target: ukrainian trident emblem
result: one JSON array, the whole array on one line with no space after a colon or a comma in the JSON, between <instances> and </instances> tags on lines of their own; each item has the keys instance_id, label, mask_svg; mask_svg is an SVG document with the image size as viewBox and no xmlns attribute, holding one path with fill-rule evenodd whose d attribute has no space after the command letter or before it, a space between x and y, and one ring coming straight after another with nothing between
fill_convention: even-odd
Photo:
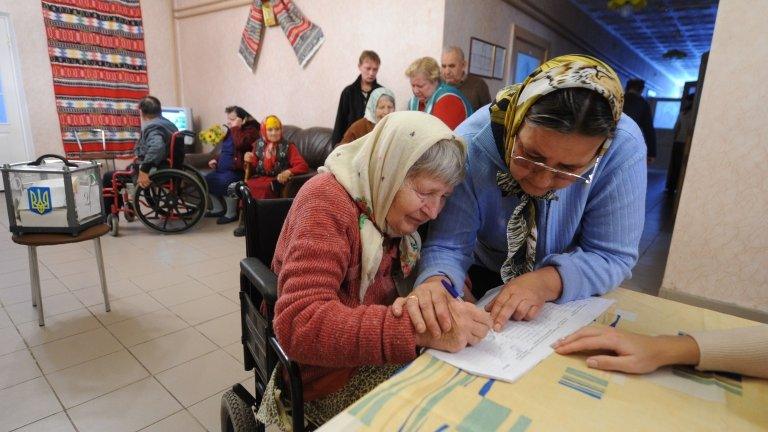
<instances>
[{"instance_id":1,"label":"ukrainian trident emblem","mask_svg":"<svg viewBox=\"0 0 768 432\"><path fill-rule=\"evenodd\" d=\"M52 211L50 187L30 187L28 190L28 202L30 210L41 215L48 213Z\"/></svg>"}]
</instances>

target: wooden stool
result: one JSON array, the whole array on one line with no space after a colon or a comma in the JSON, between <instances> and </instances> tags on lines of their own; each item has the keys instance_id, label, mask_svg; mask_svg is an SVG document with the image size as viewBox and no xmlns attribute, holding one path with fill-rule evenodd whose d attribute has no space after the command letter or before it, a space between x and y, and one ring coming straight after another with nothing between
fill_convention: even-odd
<instances>
[{"instance_id":1,"label":"wooden stool","mask_svg":"<svg viewBox=\"0 0 768 432\"><path fill-rule=\"evenodd\" d=\"M87 229L76 236L68 234L50 234L46 233L18 235L13 235L12 239L15 243L27 246L29 254L29 261L32 302L33 307L38 307L38 321L40 326L45 326L40 284L38 263L36 247L50 245L57 245L80 242L88 240L93 240L94 242L97 264L99 272L101 286L104 298L105 310L109 312L110 308L102 252L100 241L99 237L109 232L109 226L105 224L100 224Z\"/></svg>"}]
</instances>

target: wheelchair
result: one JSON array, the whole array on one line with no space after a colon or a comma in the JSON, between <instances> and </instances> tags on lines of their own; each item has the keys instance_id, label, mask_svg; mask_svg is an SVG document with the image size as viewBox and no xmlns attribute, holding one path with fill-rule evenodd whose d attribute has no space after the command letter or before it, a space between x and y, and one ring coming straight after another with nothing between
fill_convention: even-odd
<instances>
[{"instance_id":1,"label":"wheelchair","mask_svg":"<svg viewBox=\"0 0 768 432\"><path fill-rule=\"evenodd\" d=\"M103 198L112 198L112 203L109 207L106 221L112 236L117 236L119 231L118 214L122 212L127 222L133 222L137 217L145 226L160 233L173 234L184 232L194 227L202 218L206 212L208 195L207 185L202 175L194 168L184 163L184 137L195 135L188 131L180 131L172 134L168 147L168 166L160 167L149 175L151 184L145 188L135 185L134 170L115 171L112 176L112 187L103 187Z\"/></svg>"},{"instance_id":2,"label":"wheelchair","mask_svg":"<svg viewBox=\"0 0 768 432\"><path fill-rule=\"evenodd\" d=\"M252 198L248 187L241 181L232 186L236 194L243 200L246 234L246 258L240 262L240 295L241 328L245 370L254 370L256 395L252 395L240 384L235 384L232 389L224 393L221 400L221 431L228 432L265 431L265 426L257 422L254 415L264 395L265 388L275 367L280 363L287 375L285 382L290 398L293 431L298 432L309 430L305 425L303 407L303 388L298 364L289 358L277 340L272 325L277 294L277 278L270 268L276 245L283 223L294 199L288 198L258 200Z\"/></svg>"}]
</instances>

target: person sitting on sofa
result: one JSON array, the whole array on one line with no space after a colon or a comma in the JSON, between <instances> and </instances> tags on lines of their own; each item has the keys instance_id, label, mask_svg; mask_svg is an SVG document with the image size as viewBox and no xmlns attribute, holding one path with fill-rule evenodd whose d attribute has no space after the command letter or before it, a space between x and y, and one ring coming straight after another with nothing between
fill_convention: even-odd
<instances>
[{"instance_id":1,"label":"person sitting on sofa","mask_svg":"<svg viewBox=\"0 0 768 432\"><path fill-rule=\"evenodd\" d=\"M230 106L225 108L228 131L220 147L220 154L209 161L208 166L214 170L205 175L205 180L208 185L209 193L213 208L206 216L219 218L216 223L223 224L232 222L237 219L237 199L227 196L227 188L229 184L243 179L243 158L245 153L253 148L254 142L258 139L260 124L245 110L238 106ZM226 204L226 213L222 205L222 199Z\"/></svg>"},{"instance_id":2,"label":"person sitting on sofa","mask_svg":"<svg viewBox=\"0 0 768 432\"><path fill-rule=\"evenodd\" d=\"M283 136L282 123L276 115L270 115L265 118L261 125L261 137L256 141L253 151L245 153L244 158L245 162L252 165L250 178L246 179L246 183L250 190L252 197L256 199L265 199L278 198L282 188L292 176L307 173L310 168L294 144L286 141ZM245 228L242 223L233 231L236 237L245 236Z\"/></svg>"},{"instance_id":3,"label":"person sitting on sofa","mask_svg":"<svg viewBox=\"0 0 768 432\"><path fill-rule=\"evenodd\" d=\"M417 358L417 346L456 351L484 339L491 325L490 315L467 302L454 301L450 306L455 323L451 331L438 338L417 331L407 312L397 317L393 313L393 304L403 300L397 292L408 292L407 278L419 258L420 240L417 228L426 221L437 217L451 191L463 179L466 154L465 143L438 119L420 112L403 111L390 114L377 123L373 132L351 143L337 147L326 160L318 175L309 180L299 192L288 214L276 246L272 267L277 276L277 299L273 324L276 336L286 353L301 365L305 416L315 424L322 424L390 376L404 364ZM282 374L278 366L267 386L257 418L265 424L280 423L276 382Z\"/></svg>"},{"instance_id":4,"label":"person sitting on sofa","mask_svg":"<svg viewBox=\"0 0 768 432\"><path fill-rule=\"evenodd\" d=\"M383 87L379 87L371 92L365 109L365 113L364 117L354 122L346 131L340 143L343 144L351 142L367 134L372 131L376 123L389 113L395 111L395 97L393 92L387 88Z\"/></svg>"}]
</instances>

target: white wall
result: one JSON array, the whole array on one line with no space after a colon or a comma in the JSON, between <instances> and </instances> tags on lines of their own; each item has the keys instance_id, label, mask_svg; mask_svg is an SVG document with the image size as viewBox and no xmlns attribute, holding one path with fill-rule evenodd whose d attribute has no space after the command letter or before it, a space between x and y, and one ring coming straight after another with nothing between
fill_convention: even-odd
<instances>
[{"instance_id":1,"label":"white wall","mask_svg":"<svg viewBox=\"0 0 768 432\"><path fill-rule=\"evenodd\" d=\"M762 312L768 318L768 199L766 195L768 188L768 108L762 83L768 82L768 45L764 44L768 38L764 17L768 16L768 2L744 2L736 0L722 0L719 5L713 40L694 134L662 288L662 295L707 300Z\"/></svg>"},{"instance_id":2,"label":"white wall","mask_svg":"<svg viewBox=\"0 0 768 432\"><path fill-rule=\"evenodd\" d=\"M380 55L382 63L378 78L380 83L392 89L396 93L398 109L404 109L411 92L404 71L413 59L426 55L439 56L443 38L444 0L347 1L342 3L330 0L297 1L299 8L311 21L321 27L325 35L325 43L303 70L280 27L267 27L255 72L250 72L238 54L239 43L249 10L247 5L177 20L180 66L181 98L184 105L191 107L200 120L200 128L224 120L224 106L235 104L241 105L258 118L276 113L286 124L333 127L340 91L358 76L357 61L361 50L372 49ZM176 11L199 4L200 0L176 0Z\"/></svg>"},{"instance_id":3,"label":"white wall","mask_svg":"<svg viewBox=\"0 0 768 432\"><path fill-rule=\"evenodd\" d=\"M36 0L0 0L0 13L5 13L9 15L14 28L20 60L24 94L28 107L34 154L39 155L47 153L63 154L63 148L53 89L53 85L41 4ZM141 3L146 36L145 40L148 65L150 91L166 103L177 103L172 24L172 0L146 0Z\"/></svg>"},{"instance_id":4,"label":"white wall","mask_svg":"<svg viewBox=\"0 0 768 432\"><path fill-rule=\"evenodd\" d=\"M674 83L665 75L639 56L620 40L599 26L590 18L569 2L560 0L518 0L511 3L520 4L534 4L541 14L546 14L538 19L503 0L446 0L445 11L444 42L446 46L454 45L461 47L469 55L470 37L476 37L507 48L507 64L504 80L486 79L492 95L505 85L509 77L512 51L510 44L511 25L516 24L548 41L550 45L549 57L574 53L592 54L613 65L623 82L632 77L643 77L647 82L647 87L656 90L659 96L679 92ZM571 33L582 40L574 40L563 35ZM600 52L594 52L593 48L599 48Z\"/></svg>"}]
</instances>

